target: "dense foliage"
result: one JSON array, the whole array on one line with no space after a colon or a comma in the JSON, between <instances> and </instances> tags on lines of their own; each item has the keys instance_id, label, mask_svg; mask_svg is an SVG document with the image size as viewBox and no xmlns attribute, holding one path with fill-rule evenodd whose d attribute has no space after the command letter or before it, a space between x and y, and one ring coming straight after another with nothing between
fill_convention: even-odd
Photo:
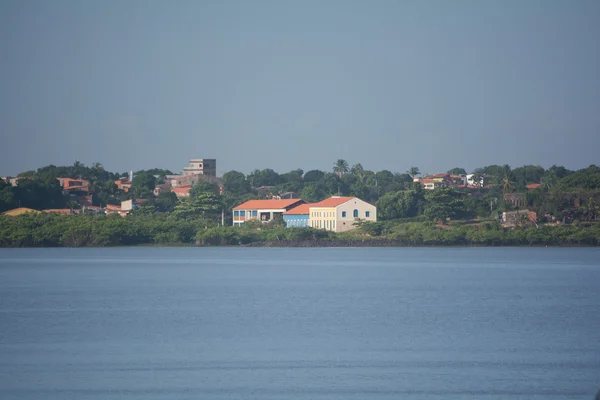
<instances>
[{"instance_id":1,"label":"dense foliage","mask_svg":"<svg viewBox=\"0 0 600 400\"><path fill-rule=\"evenodd\" d=\"M526 226L503 230L496 221L489 221L474 225L469 224L440 226L429 222L415 222L416 219L370 223L361 223L357 230L339 234L308 228L285 228L280 224L264 225L252 224L242 227L218 227L214 220L180 218L162 213L153 215L135 214L123 218L119 216L85 215L24 214L16 217L0 216L0 247L54 246L69 247L139 245L145 244L220 245L231 245L235 246L252 244L285 245L394 245L398 246L427 245L583 245L600 246L600 223L582 223L554 226Z\"/></svg>"},{"instance_id":2,"label":"dense foliage","mask_svg":"<svg viewBox=\"0 0 600 400\"><path fill-rule=\"evenodd\" d=\"M124 199L141 198L147 199L126 218L84 215L75 216L31 215L2 219L0 246L39 246L120 245L156 243L176 243L241 244L275 240L279 241L338 240L348 235L335 235L309 230L284 229L278 226L231 229L231 208L247 200L276 197L299 197L314 203L333 195L356 196L377 206L379 223L363 227L352 234L369 234L365 240L386 240L403 244L518 244L595 243L595 222L600 216L600 168L594 165L577 171L571 171L561 166L552 166L549 170L532 164L512 169L507 165L491 165L475 170L471 186L424 190L421 184L412 181L421 174L418 167L410 167L406 173L367 170L360 164L351 165L340 159L332 163L332 172L298 169L280 174L271 169L256 170L247 175L237 171L226 172L221 180L222 195L217 185L202 181L192 188L189 198L179 199L174 193L162 192L154 198L153 190L172 171L161 169L135 171L130 192L117 190L114 180L129 174L110 173L97 163L89 167L78 162L68 167L49 166L20 174L18 184L13 187L0 179L0 212L21 206L39 210L55 208L78 208L77 196L65 194L56 178L63 177L88 180L94 205L118 204ZM479 224L484 218L497 221L501 211L526 209L537 212L539 228L520 227L510 230L481 228ZM569 225L558 228L543 225L549 222L561 222ZM521 194L522 201L515 203L506 195ZM464 168L456 167L447 172L453 174L465 174ZM455 221L469 221L475 225L456 226Z\"/></svg>"}]
</instances>

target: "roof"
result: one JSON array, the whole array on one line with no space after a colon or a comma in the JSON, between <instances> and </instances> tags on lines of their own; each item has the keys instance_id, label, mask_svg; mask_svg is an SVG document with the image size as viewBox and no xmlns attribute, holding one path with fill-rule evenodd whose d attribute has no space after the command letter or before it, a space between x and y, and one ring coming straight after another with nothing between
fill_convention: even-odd
<instances>
[{"instance_id":1,"label":"roof","mask_svg":"<svg viewBox=\"0 0 600 400\"><path fill-rule=\"evenodd\" d=\"M105 208L108 211L121 211L121 207L122 206L118 205L107 204Z\"/></svg>"},{"instance_id":2,"label":"roof","mask_svg":"<svg viewBox=\"0 0 600 400\"><path fill-rule=\"evenodd\" d=\"M333 196L329 198L317 203L313 204L312 207L336 207L346 202L356 198L357 197L349 197Z\"/></svg>"},{"instance_id":3,"label":"roof","mask_svg":"<svg viewBox=\"0 0 600 400\"><path fill-rule=\"evenodd\" d=\"M309 210L311 206L314 206L314 204L306 203L307 204L302 204L297 206L293 208L288 211L284 212L284 215L307 215L309 214Z\"/></svg>"},{"instance_id":4,"label":"roof","mask_svg":"<svg viewBox=\"0 0 600 400\"><path fill-rule=\"evenodd\" d=\"M280 200L250 200L237 206L232 209L235 210L242 210L275 209L286 209L292 206L297 203L304 203L304 200L300 199L282 199Z\"/></svg>"},{"instance_id":5,"label":"roof","mask_svg":"<svg viewBox=\"0 0 600 400\"><path fill-rule=\"evenodd\" d=\"M185 185L187 186L182 186L173 188L172 190L175 194L179 194L184 195L189 194L189 193L192 188L192 186L190 185Z\"/></svg>"},{"instance_id":6,"label":"roof","mask_svg":"<svg viewBox=\"0 0 600 400\"><path fill-rule=\"evenodd\" d=\"M432 179L422 179L418 182L421 183L436 183L440 184L444 182L441 181Z\"/></svg>"},{"instance_id":7,"label":"roof","mask_svg":"<svg viewBox=\"0 0 600 400\"><path fill-rule=\"evenodd\" d=\"M433 174L425 176L426 180L428 178L439 178L450 177L450 174L446 173L436 173L438 174Z\"/></svg>"},{"instance_id":8,"label":"roof","mask_svg":"<svg viewBox=\"0 0 600 400\"><path fill-rule=\"evenodd\" d=\"M41 211L29 208L21 207L19 208L13 209L2 213L2 215L15 216L21 215L27 213L33 213L37 214L41 213Z\"/></svg>"},{"instance_id":9,"label":"roof","mask_svg":"<svg viewBox=\"0 0 600 400\"><path fill-rule=\"evenodd\" d=\"M535 189L541 186L541 184L537 183L533 183L535 184L530 184L526 185L526 188L532 190L530 189Z\"/></svg>"}]
</instances>

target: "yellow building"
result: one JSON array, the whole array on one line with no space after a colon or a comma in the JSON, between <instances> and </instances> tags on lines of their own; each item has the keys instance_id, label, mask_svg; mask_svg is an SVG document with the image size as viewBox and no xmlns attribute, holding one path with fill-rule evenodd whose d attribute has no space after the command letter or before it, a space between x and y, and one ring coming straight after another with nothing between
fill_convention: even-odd
<instances>
[{"instance_id":1,"label":"yellow building","mask_svg":"<svg viewBox=\"0 0 600 400\"><path fill-rule=\"evenodd\" d=\"M355 197L346 197L334 196L310 206L309 213L309 226L315 229L322 229L337 232L342 232L356 228L354 224L356 220L372 221L376 222L376 207L362 200Z\"/></svg>"}]
</instances>

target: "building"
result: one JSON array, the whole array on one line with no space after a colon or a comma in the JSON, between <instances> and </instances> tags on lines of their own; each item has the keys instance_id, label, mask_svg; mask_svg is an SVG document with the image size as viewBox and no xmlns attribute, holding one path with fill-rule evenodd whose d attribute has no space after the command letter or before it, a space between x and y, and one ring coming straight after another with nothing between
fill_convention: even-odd
<instances>
[{"instance_id":1,"label":"building","mask_svg":"<svg viewBox=\"0 0 600 400\"><path fill-rule=\"evenodd\" d=\"M171 190L171 186L170 181L169 183L165 183L156 185L153 191L153 195L156 196L157 196L161 193L166 192L170 192Z\"/></svg>"},{"instance_id":2,"label":"building","mask_svg":"<svg viewBox=\"0 0 600 400\"><path fill-rule=\"evenodd\" d=\"M283 217L286 227L309 227L310 217L309 219L310 207L314 204L307 204L309 203L299 205L283 213Z\"/></svg>"},{"instance_id":3,"label":"building","mask_svg":"<svg viewBox=\"0 0 600 400\"><path fill-rule=\"evenodd\" d=\"M233 226L240 226L245 222L251 220L257 220L264 223L271 221L276 217L281 216L282 218L285 212L301 204L305 204L305 201L301 199L286 199L282 200L250 200L233 208Z\"/></svg>"},{"instance_id":4,"label":"building","mask_svg":"<svg viewBox=\"0 0 600 400\"><path fill-rule=\"evenodd\" d=\"M191 184L186 186L182 186L176 187L172 189L172 192L176 194L177 198L182 199L180 198L185 198L190 196L190 191L192 188Z\"/></svg>"},{"instance_id":5,"label":"building","mask_svg":"<svg viewBox=\"0 0 600 400\"><path fill-rule=\"evenodd\" d=\"M3 180L8 184L9 184L12 186L17 186L18 182L20 178L18 177L14 177L7 176L0 178Z\"/></svg>"},{"instance_id":6,"label":"building","mask_svg":"<svg viewBox=\"0 0 600 400\"><path fill-rule=\"evenodd\" d=\"M132 184L132 180L127 177L122 177L115 181L114 182L118 189L123 191L127 193L131 188Z\"/></svg>"},{"instance_id":7,"label":"building","mask_svg":"<svg viewBox=\"0 0 600 400\"><path fill-rule=\"evenodd\" d=\"M419 179L419 181L418 182L422 184L424 189L428 190L432 190L447 186L443 181L436 180L432 179Z\"/></svg>"},{"instance_id":8,"label":"building","mask_svg":"<svg viewBox=\"0 0 600 400\"><path fill-rule=\"evenodd\" d=\"M145 199L141 199L133 200L132 199L121 202L121 205L115 205L107 204L105 208L105 212L107 215L114 214L118 214L122 216L126 216L133 210L146 201Z\"/></svg>"},{"instance_id":9,"label":"building","mask_svg":"<svg viewBox=\"0 0 600 400\"><path fill-rule=\"evenodd\" d=\"M183 168L183 172L182 175L190 175L192 174L197 175L216 176L216 159L191 159L189 162L189 166Z\"/></svg>"},{"instance_id":10,"label":"building","mask_svg":"<svg viewBox=\"0 0 600 400\"><path fill-rule=\"evenodd\" d=\"M56 178L65 192L78 191L88 192L89 182L90 181L82 179L62 178Z\"/></svg>"},{"instance_id":11,"label":"building","mask_svg":"<svg viewBox=\"0 0 600 400\"><path fill-rule=\"evenodd\" d=\"M201 175L195 174L187 174L189 175L170 176L168 177L170 185L173 188L189 186L193 186L199 182L201 178Z\"/></svg>"},{"instance_id":12,"label":"building","mask_svg":"<svg viewBox=\"0 0 600 400\"><path fill-rule=\"evenodd\" d=\"M335 232L343 232L355 228L354 223L359 220L376 222L376 207L362 200L355 197L347 197L333 196L325 200L311 205L309 209L309 224L312 228L319 229L323 229Z\"/></svg>"}]
</instances>

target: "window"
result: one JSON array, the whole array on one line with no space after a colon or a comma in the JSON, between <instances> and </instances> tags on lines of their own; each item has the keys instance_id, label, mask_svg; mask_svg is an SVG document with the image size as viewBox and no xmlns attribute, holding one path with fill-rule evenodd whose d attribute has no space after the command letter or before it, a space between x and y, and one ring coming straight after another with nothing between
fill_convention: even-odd
<instances>
[{"instance_id":1,"label":"window","mask_svg":"<svg viewBox=\"0 0 600 400\"><path fill-rule=\"evenodd\" d=\"M342 217L345 218L346 216L346 211L342 211Z\"/></svg>"},{"instance_id":2,"label":"window","mask_svg":"<svg viewBox=\"0 0 600 400\"><path fill-rule=\"evenodd\" d=\"M251 212L251 216L254 217L258 216L257 215L257 210L252 210Z\"/></svg>"},{"instance_id":3,"label":"window","mask_svg":"<svg viewBox=\"0 0 600 400\"><path fill-rule=\"evenodd\" d=\"M366 211L365 214L365 215L368 219L370 216L370 211Z\"/></svg>"},{"instance_id":4,"label":"window","mask_svg":"<svg viewBox=\"0 0 600 400\"><path fill-rule=\"evenodd\" d=\"M240 212L240 216L244 217L245 215L245 210L241 210Z\"/></svg>"},{"instance_id":5,"label":"window","mask_svg":"<svg viewBox=\"0 0 600 400\"><path fill-rule=\"evenodd\" d=\"M353 216L354 218L358 218L359 214L358 215L358 211L356 208L353 212Z\"/></svg>"},{"instance_id":6,"label":"window","mask_svg":"<svg viewBox=\"0 0 600 400\"><path fill-rule=\"evenodd\" d=\"M237 210L234 211L234 216L239 216L239 211Z\"/></svg>"}]
</instances>

